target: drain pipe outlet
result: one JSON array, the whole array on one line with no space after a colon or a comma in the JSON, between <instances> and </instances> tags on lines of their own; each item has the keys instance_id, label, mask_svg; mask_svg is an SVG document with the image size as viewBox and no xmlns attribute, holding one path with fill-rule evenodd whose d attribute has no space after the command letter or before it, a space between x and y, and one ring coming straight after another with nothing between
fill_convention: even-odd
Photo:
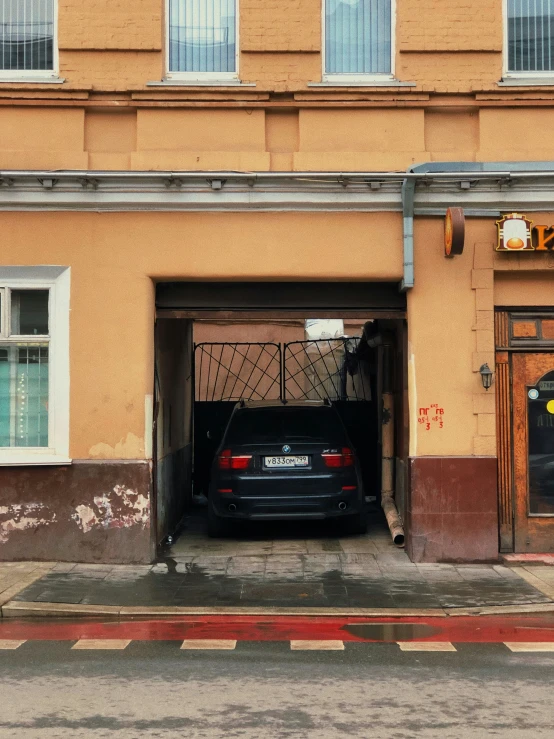
<instances>
[{"instance_id":1,"label":"drain pipe outlet","mask_svg":"<svg viewBox=\"0 0 554 739\"><path fill-rule=\"evenodd\" d=\"M405 541L404 530L394 498L394 397L392 385L392 368L393 345L389 338L384 336L382 348L382 466L381 493L381 504L386 517L394 544L400 548L404 547Z\"/></svg>"}]
</instances>

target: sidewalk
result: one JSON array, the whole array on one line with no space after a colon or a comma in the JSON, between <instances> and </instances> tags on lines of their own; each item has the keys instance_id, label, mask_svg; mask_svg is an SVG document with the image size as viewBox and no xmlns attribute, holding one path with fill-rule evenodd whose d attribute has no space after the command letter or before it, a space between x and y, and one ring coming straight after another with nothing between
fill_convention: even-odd
<instances>
[{"instance_id":1,"label":"sidewalk","mask_svg":"<svg viewBox=\"0 0 554 739\"><path fill-rule=\"evenodd\" d=\"M66 563L0 563L0 606L3 617L72 615L131 616L227 613L281 613L318 615L343 613L365 615L444 615L472 613L554 611L554 567L535 564L490 565L413 564L405 552L394 547L388 529L377 515L371 516L366 536L334 537L318 526L289 525L286 532L279 526L258 527L225 539L209 539L206 530L205 512L200 507L185 519L179 538L154 565L90 565Z\"/></svg>"},{"instance_id":2,"label":"sidewalk","mask_svg":"<svg viewBox=\"0 0 554 739\"><path fill-rule=\"evenodd\" d=\"M554 609L554 568L538 566L508 568L500 565L414 565L401 550L375 553L253 554L237 555L185 555L169 557L152 566L115 566L68 564L0 564L0 603L3 617L30 615L175 615L181 612L277 612L322 614L328 611L406 614L420 612L438 615L473 612L528 612Z\"/></svg>"},{"instance_id":3,"label":"sidewalk","mask_svg":"<svg viewBox=\"0 0 554 739\"><path fill-rule=\"evenodd\" d=\"M6 604L19 593L51 571L56 563L14 562L0 563L0 608Z\"/></svg>"}]
</instances>

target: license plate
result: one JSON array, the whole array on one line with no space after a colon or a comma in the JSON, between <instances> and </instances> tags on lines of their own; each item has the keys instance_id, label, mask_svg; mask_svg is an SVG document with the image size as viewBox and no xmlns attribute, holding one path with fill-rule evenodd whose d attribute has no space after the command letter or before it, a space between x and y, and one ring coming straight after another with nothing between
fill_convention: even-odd
<instances>
[{"instance_id":1,"label":"license plate","mask_svg":"<svg viewBox=\"0 0 554 739\"><path fill-rule=\"evenodd\" d=\"M290 468L305 467L309 466L309 460L308 456L273 456L273 457L264 457L264 466L267 468Z\"/></svg>"}]
</instances>

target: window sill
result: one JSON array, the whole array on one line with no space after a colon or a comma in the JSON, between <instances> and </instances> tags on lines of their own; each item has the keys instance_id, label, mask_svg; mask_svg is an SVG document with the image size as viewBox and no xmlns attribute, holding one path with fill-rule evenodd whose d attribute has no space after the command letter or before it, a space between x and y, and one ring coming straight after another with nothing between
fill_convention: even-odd
<instances>
[{"instance_id":1,"label":"window sill","mask_svg":"<svg viewBox=\"0 0 554 739\"><path fill-rule=\"evenodd\" d=\"M321 82L308 82L307 87L322 87L326 88L335 87L339 88L348 87L362 87L366 88L379 87L417 87L417 82L405 82L390 78L391 79L370 79L362 81L358 80L354 81L340 80L325 80Z\"/></svg>"},{"instance_id":2,"label":"window sill","mask_svg":"<svg viewBox=\"0 0 554 739\"><path fill-rule=\"evenodd\" d=\"M62 84L67 80L64 78L48 76L49 77L35 77L7 76L0 75L0 84L6 83L11 84L31 84L35 85L40 84Z\"/></svg>"},{"instance_id":3,"label":"window sill","mask_svg":"<svg viewBox=\"0 0 554 739\"><path fill-rule=\"evenodd\" d=\"M239 80L223 80L221 79L205 80L169 79L165 79L160 81L150 81L146 83L148 87L256 87L256 83L244 83Z\"/></svg>"},{"instance_id":4,"label":"window sill","mask_svg":"<svg viewBox=\"0 0 554 739\"><path fill-rule=\"evenodd\" d=\"M63 455L30 451L21 452L18 450L4 450L0 452L0 466L38 466L69 465L72 463L72 459Z\"/></svg>"},{"instance_id":5,"label":"window sill","mask_svg":"<svg viewBox=\"0 0 554 739\"><path fill-rule=\"evenodd\" d=\"M496 84L501 87L519 87L542 86L554 86L554 75L547 77L505 77Z\"/></svg>"}]
</instances>

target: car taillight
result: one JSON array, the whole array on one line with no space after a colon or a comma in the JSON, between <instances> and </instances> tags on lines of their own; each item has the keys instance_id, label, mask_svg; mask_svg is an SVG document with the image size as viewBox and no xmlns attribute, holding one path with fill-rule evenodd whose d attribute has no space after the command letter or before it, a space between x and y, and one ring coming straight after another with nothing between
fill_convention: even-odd
<instances>
[{"instance_id":1,"label":"car taillight","mask_svg":"<svg viewBox=\"0 0 554 739\"><path fill-rule=\"evenodd\" d=\"M341 453L326 453L322 454L326 466L330 468L340 468L354 466L354 456L351 449L346 447L341 449Z\"/></svg>"},{"instance_id":2,"label":"car taillight","mask_svg":"<svg viewBox=\"0 0 554 739\"><path fill-rule=\"evenodd\" d=\"M248 468L252 457L251 455L239 455L233 456L231 450L227 449L222 451L218 458L218 465L220 470L242 470Z\"/></svg>"}]
</instances>

